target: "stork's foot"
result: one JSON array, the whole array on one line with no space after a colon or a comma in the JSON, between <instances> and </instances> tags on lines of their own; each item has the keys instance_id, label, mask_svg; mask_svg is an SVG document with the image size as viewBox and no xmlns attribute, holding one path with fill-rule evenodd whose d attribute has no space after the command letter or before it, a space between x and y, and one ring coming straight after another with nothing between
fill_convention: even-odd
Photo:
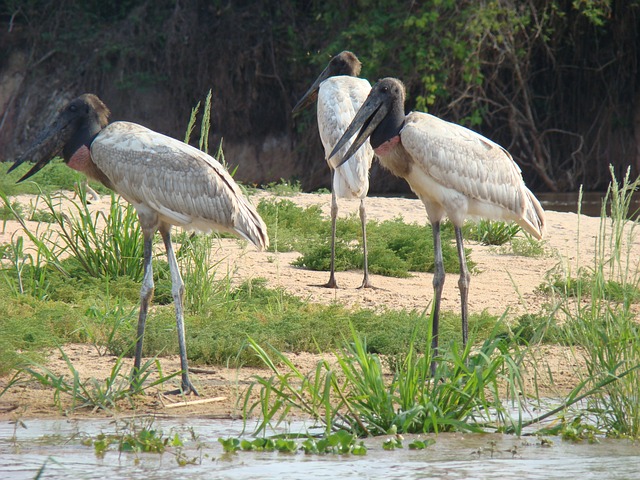
<instances>
[{"instance_id":1,"label":"stork's foot","mask_svg":"<svg viewBox=\"0 0 640 480\"><path fill-rule=\"evenodd\" d=\"M325 284L313 284L309 285L309 286L321 288L328 288L337 289L339 288L336 283L330 284L331 283L327 283Z\"/></svg>"},{"instance_id":2,"label":"stork's foot","mask_svg":"<svg viewBox=\"0 0 640 480\"><path fill-rule=\"evenodd\" d=\"M188 395L192 394L196 396L200 396L198 392L194 386L193 386L189 380L188 383L182 383L181 388L163 393L166 395Z\"/></svg>"},{"instance_id":3,"label":"stork's foot","mask_svg":"<svg viewBox=\"0 0 640 480\"><path fill-rule=\"evenodd\" d=\"M89 204L96 203L96 204L100 202L101 199L99 195L94 191L94 193L89 195L90 198L87 199L87 203Z\"/></svg>"},{"instance_id":4,"label":"stork's foot","mask_svg":"<svg viewBox=\"0 0 640 480\"><path fill-rule=\"evenodd\" d=\"M328 282L324 284L314 285L312 286L315 286L323 288L330 288L337 289L339 288L336 281L334 276L332 274Z\"/></svg>"},{"instance_id":5,"label":"stork's foot","mask_svg":"<svg viewBox=\"0 0 640 480\"><path fill-rule=\"evenodd\" d=\"M330 281L323 285L320 285L325 288L330 288L337 289L339 288L336 281L334 280L330 280Z\"/></svg>"},{"instance_id":6,"label":"stork's foot","mask_svg":"<svg viewBox=\"0 0 640 480\"><path fill-rule=\"evenodd\" d=\"M81 184L85 190L85 199L87 204L98 203L101 199L98 193L94 189L90 187L86 181ZM74 182L74 188L75 186L73 198L79 197L78 191L80 187L78 182Z\"/></svg>"},{"instance_id":7,"label":"stork's foot","mask_svg":"<svg viewBox=\"0 0 640 480\"><path fill-rule=\"evenodd\" d=\"M139 380L140 379L134 378L130 383L129 389L132 394L143 394L144 396L144 390L143 390Z\"/></svg>"},{"instance_id":8,"label":"stork's foot","mask_svg":"<svg viewBox=\"0 0 640 480\"><path fill-rule=\"evenodd\" d=\"M143 386L143 380L141 379L139 367L134 367L131 373L130 380L130 384L129 389L132 394L140 394L144 395L145 393Z\"/></svg>"},{"instance_id":9,"label":"stork's foot","mask_svg":"<svg viewBox=\"0 0 640 480\"><path fill-rule=\"evenodd\" d=\"M368 277L365 277L360 287L357 288L360 289L365 289L382 290L384 289L382 289L373 285L370 281Z\"/></svg>"}]
</instances>

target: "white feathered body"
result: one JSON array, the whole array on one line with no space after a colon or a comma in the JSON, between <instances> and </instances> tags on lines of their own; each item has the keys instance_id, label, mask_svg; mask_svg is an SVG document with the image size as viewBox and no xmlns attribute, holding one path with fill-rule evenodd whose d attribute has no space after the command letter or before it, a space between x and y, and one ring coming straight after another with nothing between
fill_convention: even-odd
<instances>
[{"instance_id":1,"label":"white feathered body","mask_svg":"<svg viewBox=\"0 0 640 480\"><path fill-rule=\"evenodd\" d=\"M425 113L413 112L406 116L405 124L400 133L400 143L382 154L377 151L380 162L395 174L406 179L412 189L425 205L431 222L441 221L447 215L456 226L462 226L465 218L483 218L516 222L536 238L542 238L545 230L543 210L539 202L524 183L520 169L506 150L497 144L473 131Z\"/></svg>"},{"instance_id":2,"label":"white feathered body","mask_svg":"<svg viewBox=\"0 0 640 480\"><path fill-rule=\"evenodd\" d=\"M326 158L347 129L362 104L366 99L371 89L369 82L364 79L346 75L331 77L321 83L318 93L317 108L317 117L319 132L324 148ZM348 161L336 169L333 178L333 190L338 198L365 198L369 188L369 172L373 157L373 152L368 139ZM349 141L339 152L343 155L347 151L351 144Z\"/></svg>"},{"instance_id":3,"label":"white feathered body","mask_svg":"<svg viewBox=\"0 0 640 480\"><path fill-rule=\"evenodd\" d=\"M132 204L140 215L149 218L156 216L158 220L167 224L180 226L188 230L208 231L215 230L237 234L252 242L260 249L266 248L269 243L265 224L253 206L245 197L236 183L221 164L209 155L185 143L153 131L138 124L126 122L114 122L105 127L92 142L90 150L92 160L98 168L110 181L115 191Z\"/></svg>"}]
</instances>

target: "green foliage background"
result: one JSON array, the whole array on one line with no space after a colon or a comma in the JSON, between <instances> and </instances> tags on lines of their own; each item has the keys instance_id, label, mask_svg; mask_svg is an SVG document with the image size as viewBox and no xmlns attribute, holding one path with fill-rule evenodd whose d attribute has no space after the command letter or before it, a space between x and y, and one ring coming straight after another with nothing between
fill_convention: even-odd
<instances>
[{"instance_id":1,"label":"green foliage background","mask_svg":"<svg viewBox=\"0 0 640 480\"><path fill-rule=\"evenodd\" d=\"M281 161L293 166L306 191L328 185L328 170L324 164L313 110L294 122L290 110L331 56L346 48L356 52L363 63L362 75L373 81L388 75L403 79L409 91L407 109L425 110L480 131L507 148L523 170L527 183L535 190L561 191L606 188L610 162L618 172L635 165L634 102L639 90L638 61L640 50L640 0L405 0L209 1L129 0L125 2L10 0L0 3L0 43L7 52L22 52L27 58L24 79L0 136L0 147L15 148L30 137L24 125L39 121L34 112L58 107L65 98L89 91L98 92L118 118L139 122L182 139L186 112L212 87L214 136L261 148L266 138L280 138L291 155ZM243 180L266 183L280 179L283 165L271 165ZM396 191L407 188L404 182L373 177L372 191ZM0 57L0 72L11 63L11 54Z\"/></svg>"}]
</instances>

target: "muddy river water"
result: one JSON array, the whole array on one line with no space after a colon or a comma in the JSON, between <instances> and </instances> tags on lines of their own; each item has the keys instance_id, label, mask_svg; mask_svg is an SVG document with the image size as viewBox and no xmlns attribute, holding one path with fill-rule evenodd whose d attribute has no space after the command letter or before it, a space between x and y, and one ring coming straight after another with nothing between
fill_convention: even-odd
<instances>
[{"instance_id":1,"label":"muddy river water","mask_svg":"<svg viewBox=\"0 0 640 480\"><path fill-rule=\"evenodd\" d=\"M122 430L122 423L108 420L25 420L23 426L7 422L0 422L0 479L30 479L37 478L108 479L123 478L140 479L225 478L242 479L360 478L533 479L640 479L640 444L625 440L600 439L597 443L563 441L555 437L545 437L544 442L539 437L490 434L441 434L433 437L436 443L423 450L410 450L407 445L418 436L406 435L403 440L404 448L387 451L382 448L384 437L364 439L368 451L365 456L343 455L307 455L303 453L253 452L224 453L218 438L239 437L243 426L241 421L202 419L156 419L151 426L166 436L178 435L184 444L181 451L185 458L196 459L194 464L179 467L174 447L162 453L120 453L113 445L102 458L97 456L94 448L87 440L95 439L99 433L112 434ZM305 431L305 425L289 424L288 431Z\"/></svg>"}]
</instances>

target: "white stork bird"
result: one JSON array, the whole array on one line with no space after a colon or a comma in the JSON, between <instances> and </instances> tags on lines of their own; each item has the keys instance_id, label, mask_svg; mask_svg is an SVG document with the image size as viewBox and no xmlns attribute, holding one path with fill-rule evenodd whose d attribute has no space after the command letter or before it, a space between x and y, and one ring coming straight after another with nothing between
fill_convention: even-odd
<instances>
[{"instance_id":1,"label":"white stork bird","mask_svg":"<svg viewBox=\"0 0 640 480\"><path fill-rule=\"evenodd\" d=\"M327 161L328 155L348 127L351 121L371 90L368 80L357 78L361 69L361 64L356 55L348 51L343 51L331 59L328 65L293 109L294 116L317 99L317 122ZM373 287L369 280L366 229L365 199L369 188L369 172L374 154L368 141L360 148L353 152L349 160L338 168L332 168L332 202L331 209L332 231L330 278L325 286L329 288L337 288L335 277L335 255L336 221L338 210L337 198L360 198L359 212L362 225L364 278L360 289ZM345 144L341 153L345 153L349 146Z\"/></svg>"},{"instance_id":2,"label":"white stork bird","mask_svg":"<svg viewBox=\"0 0 640 480\"><path fill-rule=\"evenodd\" d=\"M401 81L393 78L384 78L374 85L369 96L356 115L353 121L330 155L330 159L335 156L359 129L358 135L347 152L330 161L335 168L347 160L352 152L370 137L370 142L382 165L398 176L404 178L425 206L433 230L435 258L432 350L437 355L440 300L445 278L440 237L440 223L446 215L454 225L461 271L459 281L462 316L462 338L465 345L467 341L467 302L470 277L466 264L461 227L468 216L517 222L523 229L538 239L543 237L545 230L544 212L539 202L524 183L520 169L506 150L490 140L468 129L421 112L404 113L405 87Z\"/></svg>"},{"instance_id":3,"label":"white stork bird","mask_svg":"<svg viewBox=\"0 0 640 480\"><path fill-rule=\"evenodd\" d=\"M267 248L269 242L264 222L229 174L215 159L201 151L182 142L153 131L135 123L121 122L108 123L109 110L99 98L92 94L85 94L75 99L60 111L53 124L42 133L33 146L16 161L9 171L27 160L36 163L19 181L30 177L48 163L50 159L61 151L68 166L82 172L118 193L136 208L144 237L144 268L134 364L134 383L140 370L144 332L148 309L154 288L152 268L152 243L155 230L159 231L165 244L172 281L172 293L175 305L182 374L181 388L184 394L197 393L189 378L184 328L183 306L184 284L179 271L170 236L171 226L176 225L187 229L203 231L219 230L236 234L251 242L259 249Z\"/></svg>"}]
</instances>

